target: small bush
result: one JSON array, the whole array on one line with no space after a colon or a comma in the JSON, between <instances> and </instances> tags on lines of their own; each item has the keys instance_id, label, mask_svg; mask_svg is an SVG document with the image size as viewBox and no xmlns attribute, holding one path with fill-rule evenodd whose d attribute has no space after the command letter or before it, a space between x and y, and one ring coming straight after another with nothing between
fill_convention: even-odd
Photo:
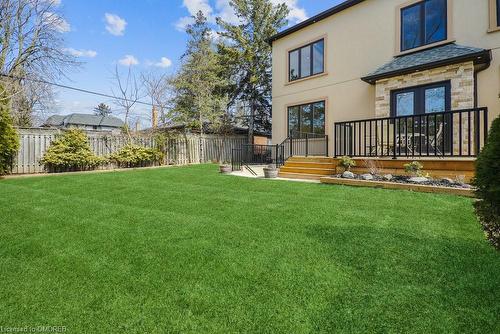
<instances>
[{"instance_id":1,"label":"small bush","mask_svg":"<svg viewBox=\"0 0 500 334\"><path fill-rule=\"evenodd\" d=\"M117 152L110 156L110 160L116 163L121 167L141 167L153 165L161 163L164 156L162 152L156 149L152 148L148 148L140 146L134 145L126 145Z\"/></svg>"},{"instance_id":2,"label":"small bush","mask_svg":"<svg viewBox=\"0 0 500 334\"><path fill-rule=\"evenodd\" d=\"M417 161L413 161L413 162L406 164L404 164L405 172L409 174L417 176L421 176L422 174L422 170L424 166L419 162Z\"/></svg>"},{"instance_id":3,"label":"small bush","mask_svg":"<svg viewBox=\"0 0 500 334\"><path fill-rule=\"evenodd\" d=\"M346 171L350 171L351 167L355 167L356 166L356 162L350 157L348 156L344 156L340 158L340 164L344 169Z\"/></svg>"},{"instance_id":4,"label":"small bush","mask_svg":"<svg viewBox=\"0 0 500 334\"><path fill-rule=\"evenodd\" d=\"M476 161L476 176L473 183L477 188L477 195L481 200L475 204L477 213L487 237L494 246L500 249L500 118L496 118L491 127L487 143L486 143Z\"/></svg>"},{"instance_id":5,"label":"small bush","mask_svg":"<svg viewBox=\"0 0 500 334\"><path fill-rule=\"evenodd\" d=\"M13 125L13 121L10 115L9 102L5 95L3 88L0 85L0 175L2 175L10 173L14 156L19 148L19 139L18 134Z\"/></svg>"},{"instance_id":6,"label":"small bush","mask_svg":"<svg viewBox=\"0 0 500 334\"><path fill-rule=\"evenodd\" d=\"M106 162L106 159L96 156L91 150L85 133L80 130L73 129L66 132L59 138L53 141L41 160L41 162L45 165L49 172L53 172L76 171L93 169Z\"/></svg>"}]
</instances>

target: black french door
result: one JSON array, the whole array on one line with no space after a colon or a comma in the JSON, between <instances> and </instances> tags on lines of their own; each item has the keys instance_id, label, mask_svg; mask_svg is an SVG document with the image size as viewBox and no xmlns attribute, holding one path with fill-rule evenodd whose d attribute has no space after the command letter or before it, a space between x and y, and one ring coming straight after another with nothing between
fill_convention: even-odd
<instances>
[{"instance_id":1,"label":"black french door","mask_svg":"<svg viewBox=\"0 0 500 334\"><path fill-rule=\"evenodd\" d=\"M424 148L429 143L432 150L436 153L450 153L452 145L452 128L453 116L449 114L445 115L440 113L451 110L451 86L450 81L441 82L391 91L391 116L395 117L400 116L408 116L396 128L399 144L406 150L413 154L421 152Z\"/></svg>"}]
</instances>

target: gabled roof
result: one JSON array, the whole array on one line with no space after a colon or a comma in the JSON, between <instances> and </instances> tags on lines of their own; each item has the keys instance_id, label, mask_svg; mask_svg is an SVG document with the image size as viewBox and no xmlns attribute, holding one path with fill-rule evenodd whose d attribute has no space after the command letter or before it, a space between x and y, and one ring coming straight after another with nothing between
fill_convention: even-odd
<instances>
[{"instance_id":1,"label":"gabled roof","mask_svg":"<svg viewBox=\"0 0 500 334\"><path fill-rule=\"evenodd\" d=\"M84 125L95 126L99 126L101 122L102 116L99 116L87 114L79 114L75 113L67 116L65 118L63 122L65 125L67 124Z\"/></svg>"},{"instance_id":2,"label":"gabled roof","mask_svg":"<svg viewBox=\"0 0 500 334\"><path fill-rule=\"evenodd\" d=\"M268 39L268 43L271 44L275 41L295 32L315 23L322 20L351 7L366 0L346 0L338 5L333 7L314 16L304 21L299 23L276 34Z\"/></svg>"},{"instance_id":3,"label":"gabled roof","mask_svg":"<svg viewBox=\"0 0 500 334\"><path fill-rule=\"evenodd\" d=\"M57 126L61 125L65 117L66 116L58 115L52 115L54 116L50 116L45 122L45 125L48 126Z\"/></svg>"},{"instance_id":4,"label":"gabled roof","mask_svg":"<svg viewBox=\"0 0 500 334\"><path fill-rule=\"evenodd\" d=\"M122 127L124 126L124 122L120 119L116 117L112 116L105 116L101 118L100 126L115 127Z\"/></svg>"},{"instance_id":5,"label":"gabled roof","mask_svg":"<svg viewBox=\"0 0 500 334\"><path fill-rule=\"evenodd\" d=\"M101 126L120 128L125 124L121 119L113 116L102 116L98 115L86 114L73 113L65 116L63 115L56 115L50 116L47 120L44 125L47 126L74 125Z\"/></svg>"},{"instance_id":6,"label":"gabled roof","mask_svg":"<svg viewBox=\"0 0 500 334\"><path fill-rule=\"evenodd\" d=\"M485 49L458 45L454 43L448 44L401 56L395 58L361 79L364 81L372 84L379 80L396 76L453 64L466 61L474 61L475 64L489 64L491 60L491 51Z\"/></svg>"}]
</instances>

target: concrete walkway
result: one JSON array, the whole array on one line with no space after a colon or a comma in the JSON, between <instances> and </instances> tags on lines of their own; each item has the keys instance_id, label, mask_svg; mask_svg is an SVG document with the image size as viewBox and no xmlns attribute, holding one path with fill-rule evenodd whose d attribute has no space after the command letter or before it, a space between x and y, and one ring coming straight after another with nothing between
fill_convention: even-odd
<instances>
[{"instance_id":1,"label":"concrete walkway","mask_svg":"<svg viewBox=\"0 0 500 334\"><path fill-rule=\"evenodd\" d=\"M236 171L229 174L231 175L241 177L264 179L265 179L264 174L263 168L267 166L267 165L253 165L249 167L258 175L253 175L248 169L243 166L241 171ZM288 178L284 178L278 177L279 178L271 179L267 179L270 180L293 181L296 182L316 183L320 183L320 181L318 180L293 179Z\"/></svg>"}]
</instances>

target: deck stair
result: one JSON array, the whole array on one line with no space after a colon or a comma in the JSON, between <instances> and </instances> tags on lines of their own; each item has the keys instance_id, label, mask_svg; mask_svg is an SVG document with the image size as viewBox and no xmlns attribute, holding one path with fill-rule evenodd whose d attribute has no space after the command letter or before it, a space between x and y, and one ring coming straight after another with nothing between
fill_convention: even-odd
<instances>
[{"instance_id":1,"label":"deck stair","mask_svg":"<svg viewBox=\"0 0 500 334\"><path fill-rule=\"evenodd\" d=\"M336 174L337 160L333 158L321 157L292 157L286 161L284 166L280 168L279 177L294 179L307 179L318 180L322 177Z\"/></svg>"}]
</instances>

